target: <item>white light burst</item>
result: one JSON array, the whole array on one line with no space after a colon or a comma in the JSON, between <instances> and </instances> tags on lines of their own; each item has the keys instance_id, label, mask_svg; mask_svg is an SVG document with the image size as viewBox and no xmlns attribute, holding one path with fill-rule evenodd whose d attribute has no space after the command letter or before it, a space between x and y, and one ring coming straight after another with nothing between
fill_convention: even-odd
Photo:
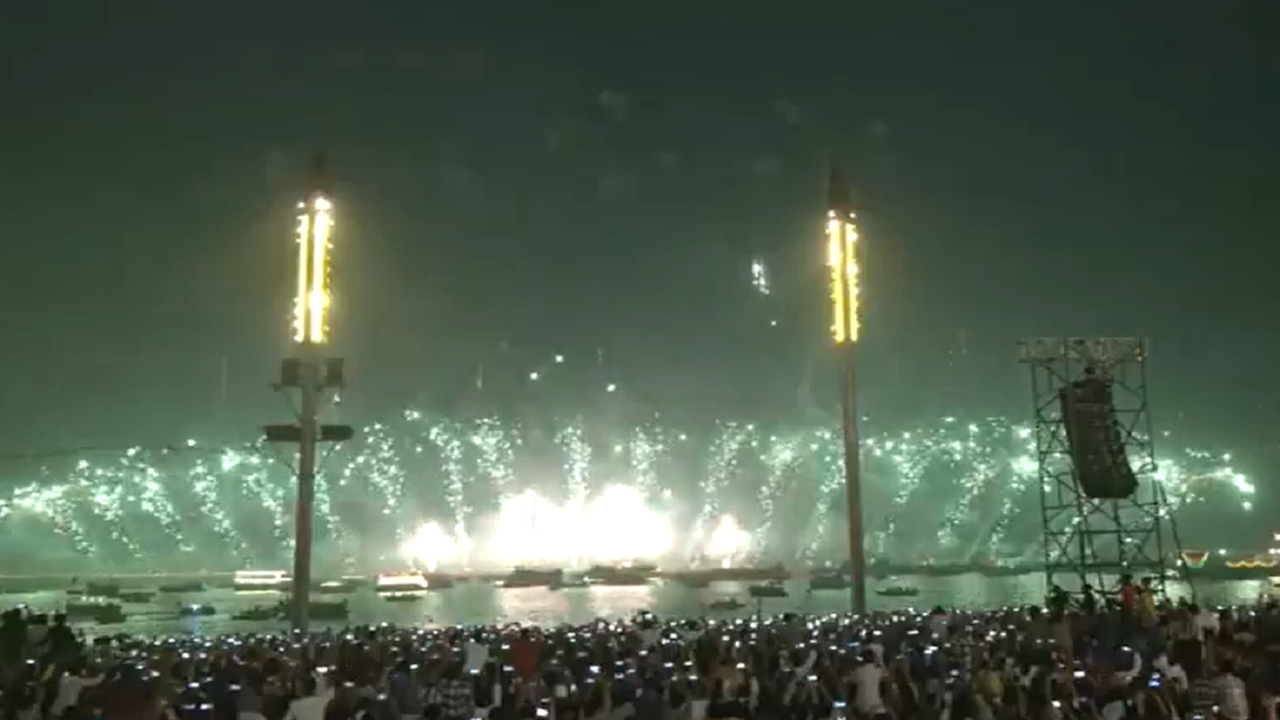
<instances>
[{"instance_id":1,"label":"white light burst","mask_svg":"<svg viewBox=\"0 0 1280 720\"><path fill-rule=\"evenodd\" d=\"M411 561L427 569L508 567L517 564L577 565L645 560L663 563L761 564L805 558L817 562L843 559L843 468L840 435L829 427L720 422L705 427L676 427L649 420L638 426L584 417L568 422L511 423L498 417L459 421L412 410L387 423L371 425L327 459L317 498L317 528L327 530L328 540L317 545L317 573L342 565L357 542L365 564ZM0 556L1 572L75 572L108 567L125 571L232 569L285 563L291 550L294 480L289 467L263 456L259 446L219 448L194 441L173 449L91 453L55 460L4 479L0 496L0 545L23 550ZM1032 428L993 418L968 422L946 418L889 434L867 425L861 452L865 503L873 559L966 562L1034 556L1039 543L1039 478ZM1164 486L1173 511L1191 504L1211 504L1219 518L1249 511L1256 488L1230 454L1180 448L1162 437L1155 479Z\"/></svg>"},{"instance_id":2,"label":"white light burst","mask_svg":"<svg viewBox=\"0 0 1280 720\"><path fill-rule=\"evenodd\" d=\"M767 296L771 294L772 290L770 282L768 269L764 261L760 259L754 259L751 264L751 281L753 289L759 294Z\"/></svg>"}]
</instances>

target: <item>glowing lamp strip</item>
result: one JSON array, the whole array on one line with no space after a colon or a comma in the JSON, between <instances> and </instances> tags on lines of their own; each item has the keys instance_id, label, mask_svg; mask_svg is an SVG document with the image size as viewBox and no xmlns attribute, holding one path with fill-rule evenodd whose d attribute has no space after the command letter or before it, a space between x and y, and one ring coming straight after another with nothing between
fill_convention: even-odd
<instances>
[{"instance_id":1,"label":"glowing lamp strip","mask_svg":"<svg viewBox=\"0 0 1280 720\"><path fill-rule=\"evenodd\" d=\"M1274 568L1280 565L1280 561L1274 558L1260 557L1256 558L1230 561L1225 562L1226 567L1230 569L1267 569Z\"/></svg>"},{"instance_id":2,"label":"glowing lamp strip","mask_svg":"<svg viewBox=\"0 0 1280 720\"><path fill-rule=\"evenodd\" d=\"M310 215L305 214L298 216L297 234L296 241L298 246L297 279L297 286L294 304L294 341L299 342L304 342L306 338L307 320L307 305L305 301L308 291L308 266L307 259L308 255L311 221Z\"/></svg>"},{"instance_id":3,"label":"glowing lamp strip","mask_svg":"<svg viewBox=\"0 0 1280 720\"><path fill-rule=\"evenodd\" d=\"M833 323L831 329L834 340L838 343L845 342L846 332L845 295L841 270L841 254L840 223L838 219L830 218L827 224L828 252L828 263L831 273L831 281L830 285L833 316Z\"/></svg>"},{"instance_id":4,"label":"glowing lamp strip","mask_svg":"<svg viewBox=\"0 0 1280 720\"><path fill-rule=\"evenodd\" d=\"M319 209L315 216L315 224L313 229L312 270L312 284L309 295L309 338L312 342L321 343L326 341L327 329L325 320L328 303L327 272L327 255L329 231L332 223L329 213ZM321 201L317 201L318 209Z\"/></svg>"},{"instance_id":5,"label":"glowing lamp strip","mask_svg":"<svg viewBox=\"0 0 1280 720\"><path fill-rule=\"evenodd\" d=\"M851 221L841 221L832 210L828 215L826 230L828 245L828 265L830 272L832 315L831 335L837 344L854 343L859 339L860 322L859 293L860 272L856 254L856 241L858 237L856 228Z\"/></svg>"},{"instance_id":6,"label":"glowing lamp strip","mask_svg":"<svg viewBox=\"0 0 1280 720\"><path fill-rule=\"evenodd\" d=\"M322 197L316 197L298 218L297 234L298 252L298 280L295 300L294 339L298 343L322 344L327 341L328 326L326 314L329 308L328 267L329 240L333 223L330 201Z\"/></svg>"}]
</instances>

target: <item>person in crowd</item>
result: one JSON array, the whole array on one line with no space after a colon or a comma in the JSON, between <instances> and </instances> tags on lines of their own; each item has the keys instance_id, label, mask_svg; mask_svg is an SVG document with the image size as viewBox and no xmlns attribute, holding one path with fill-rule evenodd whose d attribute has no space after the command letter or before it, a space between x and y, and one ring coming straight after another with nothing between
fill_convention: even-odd
<instances>
[{"instance_id":1,"label":"person in crowd","mask_svg":"<svg viewBox=\"0 0 1280 720\"><path fill-rule=\"evenodd\" d=\"M1198 605L1157 603L1148 583L1134 586L1130 615L1121 600L1108 609L1058 595L1048 608L1013 608L983 611L936 608L925 614L903 611L866 615L802 615L664 620L646 612L633 620L558 627L343 628L312 633L140 638L106 635L83 645L62 617L40 620L27 610L7 611L0 620L0 720L596 720L914 720L1128 720L1132 719L1274 720L1280 683L1280 606L1269 603L1222 612Z\"/></svg>"},{"instance_id":2,"label":"person in crowd","mask_svg":"<svg viewBox=\"0 0 1280 720\"><path fill-rule=\"evenodd\" d=\"M475 708L473 683L463 675L461 662L452 661L441 679L439 694L439 712L443 720L468 720L473 717L473 712Z\"/></svg>"},{"instance_id":3,"label":"person in crowd","mask_svg":"<svg viewBox=\"0 0 1280 720\"><path fill-rule=\"evenodd\" d=\"M284 714L284 720L329 720L326 712L335 695L335 689L323 682L321 676L326 676L330 668L322 666L316 668L315 672L300 672L296 683L297 693Z\"/></svg>"},{"instance_id":4,"label":"person in crowd","mask_svg":"<svg viewBox=\"0 0 1280 720\"><path fill-rule=\"evenodd\" d=\"M99 685L103 680L103 676L90 672L84 665L82 659L76 658L70 661L66 670L58 679L52 693L53 699L47 708L46 715L53 718L61 718L67 710L78 703L83 690Z\"/></svg>"}]
</instances>

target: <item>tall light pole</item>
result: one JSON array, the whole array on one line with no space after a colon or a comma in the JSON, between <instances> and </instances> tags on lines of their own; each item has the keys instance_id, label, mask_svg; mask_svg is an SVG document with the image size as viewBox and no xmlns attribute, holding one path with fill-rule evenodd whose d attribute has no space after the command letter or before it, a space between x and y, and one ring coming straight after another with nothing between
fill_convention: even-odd
<instances>
[{"instance_id":1,"label":"tall light pole","mask_svg":"<svg viewBox=\"0 0 1280 720\"><path fill-rule=\"evenodd\" d=\"M833 167L829 176L826 227L832 317L831 334L842 364L841 409L844 447L846 507L851 572L852 605L855 613L866 613L866 561L860 475L859 439L856 397L856 361L855 352L860 330L859 306L860 272L857 254L858 233L847 187L838 171Z\"/></svg>"},{"instance_id":2,"label":"tall light pole","mask_svg":"<svg viewBox=\"0 0 1280 720\"><path fill-rule=\"evenodd\" d=\"M298 246L293 321L294 355L281 361L280 379L275 386L278 391L296 398L296 423L265 426L265 435L268 442L297 444L297 488L291 622L293 629L305 632L308 628L311 582L314 503L318 443L347 440L354 434L349 426L321 425L319 419L327 391L340 389L344 383L342 359L326 357L324 350L329 341L328 320L331 302L329 278L333 206L327 192L324 159L318 155L314 160L306 199L299 203L295 240Z\"/></svg>"}]
</instances>

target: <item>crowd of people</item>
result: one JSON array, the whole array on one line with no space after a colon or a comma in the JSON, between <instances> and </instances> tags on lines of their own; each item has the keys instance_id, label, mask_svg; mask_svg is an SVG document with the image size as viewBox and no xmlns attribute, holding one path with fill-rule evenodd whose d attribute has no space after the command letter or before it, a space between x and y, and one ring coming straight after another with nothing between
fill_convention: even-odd
<instances>
[{"instance_id":1,"label":"crowd of people","mask_svg":"<svg viewBox=\"0 0 1280 720\"><path fill-rule=\"evenodd\" d=\"M882 718L963 720L1172 718L1177 720L1275 718L1280 684L1280 606L1210 609L1191 604L1157 605L1143 588L1128 583L1115 602L1069 602L1059 593L1042 608L882 613L860 617L848 615L662 619L646 613L626 621L600 621L584 626L399 628L385 625L301 634L273 633L151 638L104 636L87 639L68 626L64 618L11 609L0 624L0 703L6 720L557 720L798 720Z\"/></svg>"}]
</instances>

